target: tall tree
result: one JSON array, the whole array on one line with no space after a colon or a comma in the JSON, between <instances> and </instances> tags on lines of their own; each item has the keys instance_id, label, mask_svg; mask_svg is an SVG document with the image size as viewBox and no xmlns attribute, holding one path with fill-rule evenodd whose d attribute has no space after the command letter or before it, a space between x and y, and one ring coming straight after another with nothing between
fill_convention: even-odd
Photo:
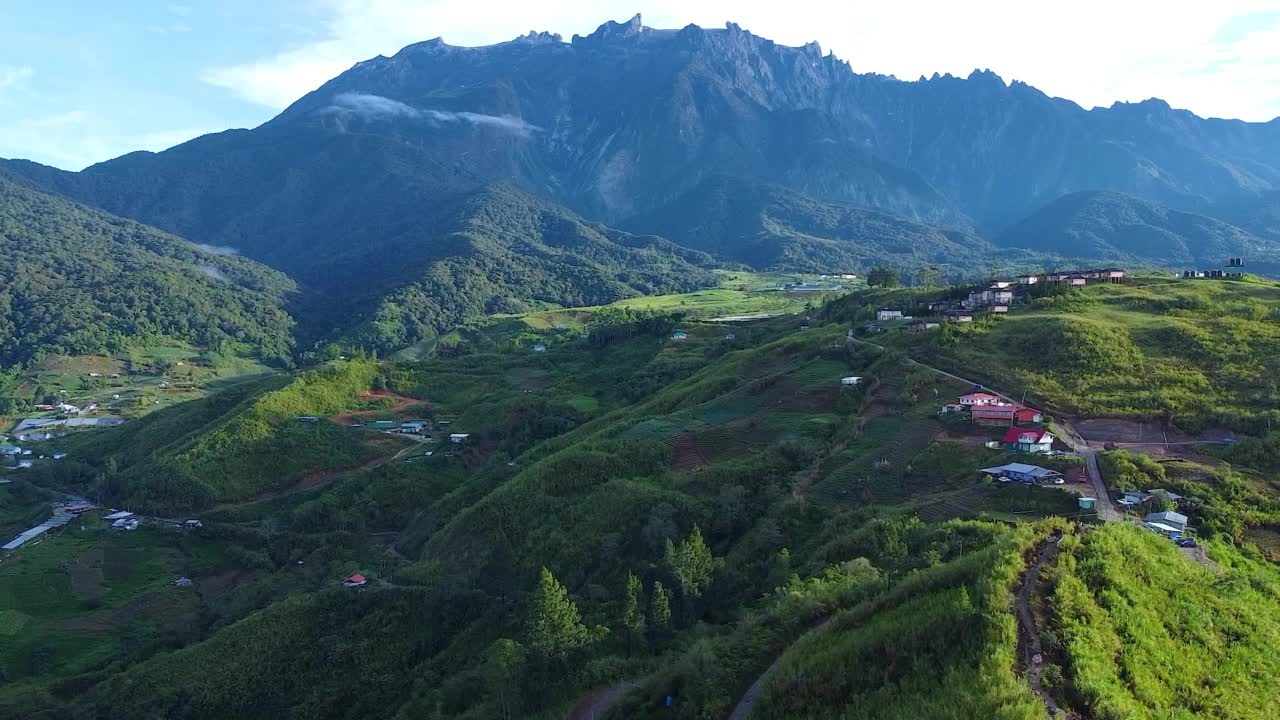
<instances>
[{"instance_id":1,"label":"tall tree","mask_svg":"<svg viewBox=\"0 0 1280 720\"><path fill-rule=\"evenodd\" d=\"M608 631L603 628L589 628L581 622L580 612L568 595L563 585L557 581L549 570L543 567L530 609L528 629L528 645L531 651L546 659L557 660L562 659L570 652L602 637Z\"/></svg>"},{"instance_id":2,"label":"tall tree","mask_svg":"<svg viewBox=\"0 0 1280 720\"><path fill-rule=\"evenodd\" d=\"M715 559L705 542L699 527L694 526L688 538L677 545L668 540L665 547L665 560L673 575L678 581L682 594L687 598L699 598L708 584L715 567Z\"/></svg>"},{"instance_id":3,"label":"tall tree","mask_svg":"<svg viewBox=\"0 0 1280 720\"><path fill-rule=\"evenodd\" d=\"M944 275L942 269L935 265L927 265L919 268L916 274L917 285L928 287L934 287L944 284Z\"/></svg>"},{"instance_id":4,"label":"tall tree","mask_svg":"<svg viewBox=\"0 0 1280 720\"><path fill-rule=\"evenodd\" d=\"M660 581L655 580L651 596L650 617L652 627L657 631L665 631L669 629L671 624L671 614L669 593Z\"/></svg>"},{"instance_id":5,"label":"tall tree","mask_svg":"<svg viewBox=\"0 0 1280 720\"><path fill-rule=\"evenodd\" d=\"M899 286L900 282L900 273L898 269L887 267L877 267L870 271L867 276L868 285L875 287L885 287L889 288Z\"/></svg>"},{"instance_id":6,"label":"tall tree","mask_svg":"<svg viewBox=\"0 0 1280 720\"><path fill-rule=\"evenodd\" d=\"M643 637L646 623L642 607L642 587L640 579L629 571L626 582L622 622L628 633L628 646L630 650L635 639Z\"/></svg>"},{"instance_id":7,"label":"tall tree","mask_svg":"<svg viewBox=\"0 0 1280 720\"><path fill-rule=\"evenodd\" d=\"M506 638L500 638L488 647L482 670L484 676L500 706L503 720L509 720L520 708L520 682L525 663L525 649L519 642Z\"/></svg>"}]
</instances>

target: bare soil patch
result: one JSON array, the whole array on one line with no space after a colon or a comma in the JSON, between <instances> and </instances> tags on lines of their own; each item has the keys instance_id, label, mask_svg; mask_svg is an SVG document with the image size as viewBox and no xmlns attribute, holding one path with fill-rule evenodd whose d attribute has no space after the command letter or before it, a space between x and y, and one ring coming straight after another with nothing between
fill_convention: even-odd
<instances>
[{"instance_id":1,"label":"bare soil patch","mask_svg":"<svg viewBox=\"0 0 1280 720\"><path fill-rule=\"evenodd\" d=\"M695 472L705 467L709 464L705 455L698 446L693 436L688 433L681 433L670 440L672 447L671 469L677 472Z\"/></svg>"}]
</instances>

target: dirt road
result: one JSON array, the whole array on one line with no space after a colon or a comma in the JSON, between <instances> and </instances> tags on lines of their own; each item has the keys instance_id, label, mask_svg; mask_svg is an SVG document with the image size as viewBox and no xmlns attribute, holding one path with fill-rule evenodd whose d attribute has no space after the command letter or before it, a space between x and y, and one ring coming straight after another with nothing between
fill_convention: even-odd
<instances>
[{"instance_id":1,"label":"dirt road","mask_svg":"<svg viewBox=\"0 0 1280 720\"><path fill-rule=\"evenodd\" d=\"M606 716L611 709L631 690L640 686L640 681L634 680L628 680L594 690L572 707L568 715L569 720L598 720Z\"/></svg>"}]
</instances>

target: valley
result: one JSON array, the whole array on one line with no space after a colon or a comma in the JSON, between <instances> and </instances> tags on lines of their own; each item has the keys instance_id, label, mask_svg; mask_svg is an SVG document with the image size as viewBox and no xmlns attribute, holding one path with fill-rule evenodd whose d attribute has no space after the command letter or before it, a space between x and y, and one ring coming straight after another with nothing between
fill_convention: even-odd
<instances>
[{"instance_id":1,"label":"valley","mask_svg":"<svg viewBox=\"0 0 1280 720\"><path fill-rule=\"evenodd\" d=\"M1070 445L1095 414L1038 388L1015 364L966 363L993 350L990 335L1007 334L999 348L1033 348L1036 318L1065 320L1098 307L1161 307L1193 292L1230 305L1255 297L1271 308L1272 283L1197 285L1137 280L1016 303L1009 315L967 328L937 353L904 323L863 342L863 308L960 291L856 289L802 315L727 324L650 312L606 312L571 326L501 317L457 334L454 346L410 362L353 357L237 384L114 427L51 441L67 458L39 463L2 489L27 503L10 529L47 515L52 489L82 494L103 507L0 561L9 586L86 587L76 567L110 563L103 599L48 605L27 590L4 601L12 642L0 707L35 717L89 703L118 712L257 717L355 689L405 717L562 717L595 687L618 687L590 707L612 716L785 717L876 708L875 718L951 706L1019 708L1015 717L1043 717L1044 703L1019 679L1013 595L1029 550L1050 532L1065 533L1059 559L1042 570L1035 611L1057 639L1039 677L1056 706L1076 709L1130 704L1132 688L1100 694L1082 679L1113 670L1088 664L1088 641L1050 607L1076 608L1063 563L1101 539L1188 573L1276 573L1259 550L1232 548L1280 525L1280 500L1266 467L1222 463L1237 447L1220 444L1186 453L1089 437L1107 492L1100 497ZM974 375L1029 406L1043 404L1067 454L1029 460L1069 478L1062 486L985 481L977 470L1030 458L1000 445L1006 430L940 414L943 405L973 390ZM1142 516L1096 526L1080 497L1107 504L1157 486L1177 495L1215 569L1206 569L1140 527ZM577 616L541 647L528 635L536 573L545 566ZM1229 423L1242 438L1257 430L1244 400L1234 420L1198 405L1180 415L1136 414L1172 432ZM98 517L121 507L142 515L200 519L198 530L113 530ZM1158 336L1133 334L1144 358L1160 358ZM341 586L355 572L367 579L364 590ZM177 687L200 687L198 696L168 694ZM148 640L124 648L125 633ZM840 668L883 668L878 676Z\"/></svg>"}]
</instances>

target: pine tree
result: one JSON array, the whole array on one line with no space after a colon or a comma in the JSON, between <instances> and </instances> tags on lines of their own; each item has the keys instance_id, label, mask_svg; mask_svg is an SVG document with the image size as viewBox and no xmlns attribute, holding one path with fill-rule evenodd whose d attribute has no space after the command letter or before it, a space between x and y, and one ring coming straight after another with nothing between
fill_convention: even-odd
<instances>
[{"instance_id":1,"label":"pine tree","mask_svg":"<svg viewBox=\"0 0 1280 720\"><path fill-rule=\"evenodd\" d=\"M628 629L628 644L629 650L635 638L643 637L646 624L644 614L641 608L642 600L642 586L639 578L632 573L628 573L624 600L623 625Z\"/></svg>"},{"instance_id":2,"label":"pine tree","mask_svg":"<svg viewBox=\"0 0 1280 720\"><path fill-rule=\"evenodd\" d=\"M695 526L687 539L676 546L668 540L665 550L666 561L673 575L679 583L682 594L687 598L699 598L708 585L716 564L715 559L705 542L699 528Z\"/></svg>"},{"instance_id":3,"label":"pine tree","mask_svg":"<svg viewBox=\"0 0 1280 720\"><path fill-rule=\"evenodd\" d=\"M655 630L665 631L669 629L671 624L671 614L669 593L660 581L654 581L651 600L650 617L651 623Z\"/></svg>"},{"instance_id":4,"label":"pine tree","mask_svg":"<svg viewBox=\"0 0 1280 720\"><path fill-rule=\"evenodd\" d=\"M543 567L538 587L535 592L530 611L528 634L528 646L531 651L547 659L562 659L571 651L598 639L608 631L602 628L590 629L582 623L578 608L569 598L566 590L547 569Z\"/></svg>"}]
</instances>

